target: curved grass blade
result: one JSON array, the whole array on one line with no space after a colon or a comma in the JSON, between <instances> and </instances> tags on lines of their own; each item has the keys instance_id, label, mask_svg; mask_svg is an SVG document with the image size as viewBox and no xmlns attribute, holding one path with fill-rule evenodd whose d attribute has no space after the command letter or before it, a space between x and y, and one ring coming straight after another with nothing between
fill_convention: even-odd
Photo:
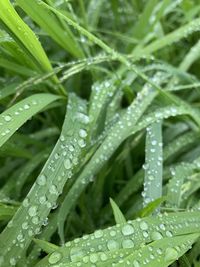
<instances>
[{"instance_id":1,"label":"curved grass blade","mask_svg":"<svg viewBox=\"0 0 200 267\"><path fill-rule=\"evenodd\" d=\"M52 68L48 58L45 53L41 45L36 36L33 32L23 21L19 16L13 7L9 0L2 0L1 2L0 19L1 23L5 26L8 31L25 52L25 53L31 57L33 61L39 69L45 72L48 72L52 70Z\"/></svg>"},{"instance_id":2,"label":"curved grass blade","mask_svg":"<svg viewBox=\"0 0 200 267\"><path fill-rule=\"evenodd\" d=\"M197 18L187 24L168 34L161 38L151 43L145 47L136 52L138 53L136 54L144 55L153 53L159 50L164 47L172 44L179 41L181 39L186 37L194 32L199 30L200 22L200 18Z\"/></svg>"},{"instance_id":3,"label":"curved grass blade","mask_svg":"<svg viewBox=\"0 0 200 267\"><path fill-rule=\"evenodd\" d=\"M168 160L169 158L174 156L178 154L176 153L179 153L190 146L190 145L195 143L198 142L200 135L200 133L198 132L186 132L186 133L179 136L174 140L173 140L165 147L164 152L164 160Z\"/></svg>"},{"instance_id":4,"label":"curved grass blade","mask_svg":"<svg viewBox=\"0 0 200 267\"><path fill-rule=\"evenodd\" d=\"M172 169L172 179L169 181L168 186L168 192L167 196L168 200L168 205L171 207L180 207L181 202L182 200L182 196L184 192L184 183L187 178L191 176L194 172L195 171L199 171L200 165L200 158L198 158L192 163L183 163L179 166L176 167Z\"/></svg>"},{"instance_id":5,"label":"curved grass blade","mask_svg":"<svg viewBox=\"0 0 200 267\"><path fill-rule=\"evenodd\" d=\"M40 111L49 104L56 100L57 100L61 97L55 95L49 94L35 94L17 103L7 110L0 114L0 128L1 126L0 135L0 146L2 146L20 127L29 119L34 115Z\"/></svg>"},{"instance_id":6,"label":"curved grass blade","mask_svg":"<svg viewBox=\"0 0 200 267\"><path fill-rule=\"evenodd\" d=\"M158 120L161 120L166 119L170 117L187 114L188 115L193 116L190 108L188 109L187 109L183 107L173 106L166 106L168 107L157 109L156 111L142 117L141 121L136 125L134 131L133 129L132 134L134 134L143 129L154 123ZM132 179L128 182L120 192L115 199L116 203L120 206L134 193L138 191L142 186L143 182L143 173L144 172L140 171L135 175L134 175ZM164 161L168 159L168 157L164 157ZM165 151L164 154L165 156Z\"/></svg>"},{"instance_id":7,"label":"curved grass blade","mask_svg":"<svg viewBox=\"0 0 200 267\"><path fill-rule=\"evenodd\" d=\"M151 103L158 93L154 91L151 86L146 85L142 91L140 92L135 100L128 108L124 114L120 117L117 123L112 126L107 135L104 141L101 146L97 150L92 158L86 166L81 174L78 178L66 197L61 206L60 211L58 217L58 226L59 234L63 242L64 223L67 216L70 210L75 204L78 197L85 188L90 181L90 177L95 175L102 167L107 160L111 157L114 152L123 141L130 135L132 130L139 119L147 108Z\"/></svg>"},{"instance_id":8,"label":"curved grass blade","mask_svg":"<svg viewBox=\"0 0 200 267\"><path fill-rule=\"evenodd\" d=\"M19 208L14 206L8 205L7 205L0 203L0 221L7 221L11 219L17 210Z\"/></svg>"},{"instance_id":9,"label":"curved grass blade","mask_svg":"<svg viewBox=\"0 0 200 267\"><path fill-rule=\"evenodd\" d=\"M115 219L116 224L121 224L126 223L126 220L123 214L117 205L112 199L113 198L110 198L110 202L113 212Z\"/></svg>"},{"instance_id":10,"label":"curved grass blade","mask_svg":"<svg viewBox=\"0 0 200 267\"><path fill-rule=\"evenodd\" d=\"M54 265L61 266L73 264L79 264L80 260L83 265L84 263L84 259L90 259L90 254L101 253L113 253L116 251L123 249L130 249L131 253L135 250L140 249L142 244L144 245L157 240L164 241L169 237L172 238L182 235L194 234L200 231L200 212L191 212L187 212L171 213L163 215L147 217L143 219L139 219L132 221L130 221L126 224L116 225L103 230L98 230L93 233L66 243L65 245L49 255L39 262L36 266L41 267L45 266L48 267ZM179 227L170 227L175 224ZM90 252L92 247L92 253ZM120 258L120 253L118 255Z\"/></svg>"},{"instance_id":11,"label":"curved grass blade","mask_svg":"<svg viewBox=\"0 0 200 267\"><path fill-rule=\"evenodd\" d=\"M65 26L65 28L62 27L60 21L56 19L56 17L52 14L48 12L46 8L39 3L41 2L30 0L29 2L22 0L16 0L17 4L42 28L62 47L70 53L77 58L81 57L85 56L84 55L80 47L76 41L71 31Z\"/></svg>"},{"instance_id":12,"label":"curved grass blade","mask_svg":"<svg viewBox=\"0 0 200 267\"><path fill-rule=\"evenodd\" d=\"M55 147L31 189L13 218L4 230L0 235L0 255L4 258L4 262L0 264L0 266L8 265L12 262L18 262L21 258L21 256L30 244L34 236L40 233L40 230L52 208L54 208L57 200L62 191L66 181L70 179L77 168L81 168L79 162L81 162L82 154L86 145L87 129L89 121L85 120L87 112L87 103L73 94L69 97L68 108L61 135ZM6 239L7 247L3 245Z\"/></svg>"},{"instance_id":13,"label":"curved grass blade","mask_svg":"<svg viewBox=\"0 0 200 267\"><path fill-rule=\"evenodd\" d=\"M169 238L165 238L161 240L156 241L136 251L127 257L119 263L114 264L113 266L122 267L130 266L130 263L133 262L133 266L135 267L142 266L140 267L148 266L155 267L159 266L166 267L170 265L174 262L191 248L194 242L195 243L199 236L199 233L194 233L196 234L185 235ZM138 255L142 255L140 256L138 258ZM104 266L106 265L101 265Z\"/></svg>"},{"instance_id":14,"label":"curved grass blade","mask_svg":"<svg viewBox=\"0 0 200 267\"><path fill-rule=\"evenodd\" d=\"M21 195L21 191L27 179L35 169L43 162L47 159L50 152L50 149L48 148L36 154L37 155L33 157L25 165L17 176L17 179L9 179L0 190L0 196L3 197L7 197L14 192L15 197L19 197Z\"/></svg>"},{"instance_id":15,"label":"curved grass blade","mask_svg":"<svg viewBox=\"0 0 200 267\"><path fill-rule=\"evenodd\" d=\"M44 251L48 254L53 252L58 249L58 246L55 245L51 243L44 240L42 240L34 238L33 240L36 244L37 245Z\"/></svg>"}]
</instances>

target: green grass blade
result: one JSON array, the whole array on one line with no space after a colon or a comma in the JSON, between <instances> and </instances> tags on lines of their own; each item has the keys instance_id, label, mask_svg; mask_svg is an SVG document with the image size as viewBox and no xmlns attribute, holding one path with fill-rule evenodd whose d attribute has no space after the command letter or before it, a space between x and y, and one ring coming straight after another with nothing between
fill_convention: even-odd
<instances>
[{"instance_id":1,"label":"green grass blade","mask_svg":"<svg viewBox=\"0 0 200 267\"><path fill-rule=\"evenodd\" d=\"M59 266L65 266L69 264L76 267L79 262L84 263L84 259L90 258L90 255L98 253L106 253L111 256L110 260L111 264L114 260L112 254L116 252L119 261L120 257L120 252L129 248L129 254L134 253L133 250L140 249L142 244L145 245L157 240L165 242L168 237L172 238L172 236L177 238L181 235L185 235L185 237L190 234L194 234L198 232L200 228L200 219L199 212L180 212L178 213L171 213L164 215L149 217L142 219L138 219L121 225L113 226L103 230L98 230L91 234L85 237L79 238L65 244L65 245L49 255L36 265L38 267L42 267L44 266L49 267L53 263ZM175 223L180 226L176 228L171 228L171 223ZM130 242L122 242L126 240ZM127 247L128 243L130 247ZM92 247L92 253L90 252ZM98 262L102 264L102 261ZM187 222L192 222L188 224Z\"/></svg>"},{"instance_id":2,"label":"green grass blade","mask_svg":"<svg viewBox=\"0 0 200 267\"><path fill-rule=\"evenodd\" d=\"M48 254L53 252L58 249L58 246L55 245L51 243L44 240L42 240L34 238L33 241L44 251Z\"/></svg>"},{"instance_id":3,"label":"green grass blade","mask_svg":"<svg viewBox=\"0 0 200 267\"><path fill-rule=\"evenodd\" d=\"M194 242L198 239L199 235L200 234L192 234L190 235L185 235L172 238L164 238L166 239L156 241L136 251L131 255L127 257L119 263L117 263L113 266L122 267L129 266L131 261L132 263L133 261L133 266L136 267L140 266L142 267L147 266L146 261L148 261L148 263L151 267L155 267L159 266L166 267L173 263L174 262L185 253L190 249ZM138 256L138 255L143 255L139 257Z\"/></svg>"},{"instance_id":4,"label":"green grass blade","mask_svg":"<svg viewBox=\"0 0 200 267\"><path fill-rule=\"evenodd\" d=\"M49 94L35 94L19 102L0 114L0 124L1 128L0 133L0 146L2 146L20 127L29 119L48 105L54 101L59 99L59 97L55 95Z\"/></svg>"},{"instance_id":5,"label":"green grass blade","mask_svg":"<svg viewBox=\"0 0 200 267\"><path fill-rule=\"evenodd\" d=\"M49 13L47 9L43 6L39 4L41 3L36 1L30 0L29 2L22 0L16 0L17 4L42 28L62 47L70 53L77 58L82 57L84 55L80 47L76 41L72 34L68 28L67 29L62 28L61 24L56 18L54 14Z\"/></svg>"},{"instance_id":6,"label":"green grass blade","mask_svg":"<svg viewBox=\"0 0 200 267\"><path fill-rule=\"evenodd\" d=\"M54 208L57 200L62 191L66 181L70 179L76 168L80 167L78 164L85 146L86 130L89 122L85 120L87 109L86 102L72 94L69 100L68 106L68 110L61 135L55 147L42 170L22 204L13 218L1 234L0 239L2 245L6 241L10 248L9 250L4 245L0 246L1 255L5 258L4 264L9 264L12 260L17 262L25 250L30 244L33 237L39 233L41 228L50 212L52 208ZM15 239L22 246L16 246L13 242ZM30 227L28 232L26 227ZM45 99L48 98L46 94ZM66 145L68 149L66 152Z\"/></svg>"},{"instance_id":7,"label":"green grass blade","mask_svg":"<svg viewBox=\"0 0 200 267\"><path fill-rule=\"evenodd\" d=\"M144 8L144 10L142 14L141 14L139 19L135 25L133 29L133 36L138 39L142 39L146 35L148 31L151 26L150 20L151 18L151 16L158 2L158 0L151 0L147 2Z\"/></svg>"},{"instance_id":8,"label":"green grass blade","mask_svg":"<svg viewBox=\"0 0 200 267\"><path fill-rule=\"evenodd\" d=\"M147 130L146 141L146 152L145 167L144 192L143 190L144 206L145 206L149 203L157 199L162 197L162 163L163 159L162 146L162 123L160 122L156 122L148 126Z\"/></svg>"},{"instance_id":9,"label":"green grass blade","mask_svg":"<svg viewBox=\"0 0 200 267\"><path fill-rule=\"evenodd\" d=\"M41 45L33 31L27 26L19 16L13 7L9 0L1 0L0 20L12 36L25 52L27 54L31 57L33 61L39 69L45 72L48 72L52 70L52 68L47 56L46 55Z\"/></svg>"},{"instance_id":10,"label":"green grass blade","mask_svg":"<svg viewBox=\"0 0 200 267\"><path fill-rule=\"evenodd\" d=\"M146 85L143 90L139 93L137 98L133 102L127 109L125 113L119 118L119 120L110 130L101 146L97 150L92 158L76 181L72 188L70 190L64 201L61 206L59 215L58 219L59 223L58 227L60 236L62 239L63 235L64 222L66 218L69 213L70 209L74 206L76 201L78 197L85 188L90 181L90 177L95 175L102 167L107 160L111 157L114 152L119 146L131 133L132 127L133 129L135 125L144 112L151 103L157 94L152 88ZM143 99L143 101L140 100Z\"/></svg>"},{"instance_id":11,"label":"green grass blade","mask_svg":"<svg viewBox=\"0 0 200 267\"><path fill-rule=\"evenodd\" d=\"M140 53L137 50L137 54L138 53L142 55L151 54L159 50L164 47L172 44L179 41L180 40L193 33L194 32L199 30L200 22L200 18L199 18L194 19L194 20L172 32L157 40L151 43L145 47L146 48L141 49Z\"/></svg>"},{"instance_id":12,"label":"green grass blade","mask_svg":"<svg viewBox=\"0 0 200 267\"><path fill-rule=\"evenodd\" d=\"M112 199L113 198L110 198L110 202L113 212L115 219L116 224L121 224L126 223L126 220L123 214L117 205Z\"/></svg>"},{"instance_id":13,"label":"green grass blade","mask_svg":"<svg viewBox=\"0 0 200 267\"><path fill-rule=\"evenodd\" d=\"M17 207L11 206L12 205L7 205L0 203L0 221L7 221L11 219L17 210Z\"/></svg>"}]
</instances>

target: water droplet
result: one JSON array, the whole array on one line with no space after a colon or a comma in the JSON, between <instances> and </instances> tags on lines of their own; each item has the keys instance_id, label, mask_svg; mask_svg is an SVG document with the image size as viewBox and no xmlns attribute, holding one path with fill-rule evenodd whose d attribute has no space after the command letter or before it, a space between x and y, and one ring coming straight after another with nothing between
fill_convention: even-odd
<instances>
[{"instance_id":1,"label":"water droplet","mask_svg":"<svg viewBox=\"0 0 200 267\"><path fill-rule=\"evenodd\" d=\"M28 230L28 222L24 222L23 224L22 222L22 229L26 230L27 228Z\"/></svg>"},{"instance_id":2,"label":"water droplet","mask_svg":"<svg viewBox=\"0 0 200 267\"><path fill-rule=\"evenodd\" d=\"M29 205L29 201L26 197L26 199L24 199L23 204L24 207L28 207Z\"/></svg>"},{"instance_id":3,"label":"water droplet","mask_svg":"<svg viewBox=\"0 0 200 267\"><path fill-rule=\"evenodd\" d=\"M166 229L164 224L160 224L159 226L161 230L165 230Z\"/></svg>"},{"instance_id":4,"label":"water droplet","mask_svg":"<svg viewBox=\"0 0 200 267\"><path fill-rule=\"evenodd\" d=\"M130 239L126 239L128 240L123 240L122 245L123 248L133 248L134 246L134 242Z\"/></svg>"},{"instance_id":5,"label":"water droplet","mask_svg":"<svg viewBox=\"0 0 200 267\"><path fill-rule=\"evenodd\" d=\"M127 224L128 225L124 225L122 228L122 232L124 236L125 234L125 236L130 235L134 233L134 229L132 225Z\"/></svg>"},{"instance_id":6,"label":"water droplet","mask_svg":"<svg viewBox=\"0 0 200 267\"><path fill-rule=\"evenodd\" d=\"M24 240L24 238L22 234L20 234L17 236L17 239L19 242L23 242Z\"/></svg>"},{"instance_id":7,"label":"water droplet","mask_svg":"<svg viewBox=\"0 0 200 267\"><path fill-rule=\"evenodd\" d=\"M51 185L49 189L49 192L52 194L58 195L58 191L56 186L55 185Z\"/></svg>"},{"instance_id":8,"label":"water droplet","mask_svg":"<svg viewBox=\"0 0 200 267\"><path fill-rule=\"evenodd\" d=\"M94 234L95 238L101 238L103 235L103 231L101 230L97 230L99 231L95 231Z\"/></svg>"},{"instance_id":9,"label":"water droplet","mask_svg":"<svg viewBox=\"0 0 200 267\"><path fill-rule=\"evenodd\" d=\"M78 247L75 247L71 249L70 252L70 257L72 262L76 261L80 259L82 259L82 258L84 255L84 253L82 249Z\"/></svg>"},{"instance_id":10,"label":"water droplet","mask_svg":"<svg viewBox=\"0 0 200 267\"><path fill-rule=\"evenodd\" d=\"M136 267L140 267L140 265L139 261L135 260L133 262L133 266Z\"/></svg>"},{"instance_id":11,"label":"water droplet","mask_svg":"<svg viewBox=\"0 0 200 267\"><path fill-rule=\"evenodd\" d=\"M79 113L79 111L76 115L77 119L80 119L78 120L85 124L88 124L90 121L89 117L86 115L82 113Z\"/></svg>"},{"instance_id":12,"label":"water droplet","mask_svg":"<svg viewBox=\"0 0 200 267\"><path fill-rule=\"evenodd\" d=\"M167 262L171 262L172 260L172 262L176 260L178 257L178 252L173 248L167 248L165 252L165 256L164 260Z\"/></svg>"},{"instance_id":13,"label":"water droplet","mask_svg":"<svg viewBox=\"0 0 200 267\"><path fill-rule=\"evenodd\" d=\"M69 145L69 151L72 152L73 152L75 148L74 147L73 145Z\"/></svg>"},{"instance_id":14,"label":"water droplet","mask_svg":"<svg viewBox=\"0 0 200 267\"><path fill-rule=\"evenodd\" d=\"M62 134L60 138L60 139L62 143L65 139L65 138Z\"/></svg>"},{"instance_id":15,"label":"water droplet","mask_svg":"<svg viewBox=\"0 0 200 267\"><path fill-rule=\"evenodd\" d=\"M54 264L58 262L58 260L59 262L62 257L61 253L54 251L56 252L54 252L49 256L48 261L50 264Z\"/></svg>"},{"instance_id":16,"label":"water droplet","mask_svg":"<svg viewBox=\"0 0 200 267\"><path fill-rule=\"evenodd\" d=\"M101 253L100 256L101 261L106 261L107 259L107 255L105 253Z\"/></svg>"},{"instance_id":17,"label":"water droplet","mask_svg":"<svg viewBox=\"0 0 200 267\"><path fill-rule=\"evenodd\" d=\"M153 145L153 146L157 144L157 141L156 140L152 140L151 144Z\"/></svg>"},{"instance_id":18,"label":"water droplet","mask_svg":"<svg viewBox=\"0 0 200 267\"><path fill-rule=\"evenodd\" d=\"M110 232L110 236L114 237L115 235L116 237L116 231L112 230Z\"/></svg>"},{"instance_id":19,"label":"water droplet","mask_svg":"<svg viewBox=\"0 0 200 267\"><path fill-rule=\"evenodd\" d=\"M29 104L25 104L24 107L25 110L27 110L31 107L30 106Z\"/></svg>"},{"instance_id":20,"label":"water droplet","mask_svg":"<svg viewBox=\"0 0 200 267\"><path fill-rule=\"evenodd\" d=\"M173 235L171 231L166 231L166 236L168 237L172 237Z\"/></svg>"},{"instance_id":21,"label":"water droplet","mask_svg":"<svg viewBox=\"0 0 200 267\"><path fill-rule=\"evenodd\" d=\"M35 206L31 206L28 211L29 216L33 217L34 216L37 214L37 207Z\"/></svg>"},{"instance_id":22,"label":"water droplet","mask_svg":"<svg viewBox=\"0 0 200 267\"><path fill-rule=\"evenodd\" d=\"M162 250L163 249L159 248L156 250L159 255L162 255Z\"/></svg>"},{"instance_id":23,"label":"water droplet","mask_svg":"<svg viewBox=\"0 0 200 267\"><path fill-rule=\"evenodd\" d=\"M155 242L155 240L159 240L163 238L162 234L160 232L154 231L152 234L152 238Z\"/></svg>"},{"instance_id":24,"label":"water droplet","mask_svg":"<svg viewBox=\"0 0 200 267\"><path fill-rule=\"evenodd\" d=\"M79 139L78 141L78 145L82 148L86 146L86 144L84 140L83 139Z\"/></svg>"},{"instance_id":25,"label":"water droplet","mask_svg":"<svg viewBox=\"0 0 200 267\"><path fill-rule=\"evenodd\" d=\"M67 168L67 170L71 168L72 167L72 163L70 159L66 159L64 162L64 166L66 170Z\"/></svg>"},{"instance_id":26,"label":"water droplet","mask_svg":"<svg viewBox=\"0 0 200 267\"><path fill-rule=\"evenodd\" d=\"M44 204L46 201L46 196L41 196L39 199L40 204Z\"/></svg>"},{"instance_id":27,"label":"water droplet","mask_svg":"<svg viewBox=\"0 0 200 267\"><path fill-rule=\"evenodd\" d=\"M148 228L148 224L144 221L143 220L140 224L140 229L143 230L147 230Z\"/></svg>"},{"instance_id":28,"label":"water droplet","mask_svg":"<svg viewBox=\"0 0 200 267\"><path fill-rule=\"evenodd\" d=\"M144 231L143 234L144 238L147 238L149 236L148 232Z\"/></svg>"},{"instance_id":29,"label":"water droplet","mask_svg":"<svg viewBox=\"0 0 200 267\"><path fill-rule=\"evenodd\" d=\"M98 261L98 257L97 254L94 254L90 255L90 262L92 263L96 263Z\"/></svg>"},{"instance_id":30,"label":"water droplet","mask_svg":"<svg viewBox=\"0 0 200 267\"><path fill-rule=\"evenodd\" d=\"M45 178L47 177L43 174L39 176L37 180L37 183L42 186L44 186L46 183L47 178Z\"/></svg>"},{"instance_id":31,"label":"water droplet","mask_svg":"<svg viewBox=\"0 0 200 267\"><path fill-rule=\"evenodd\" d=\"M10 262L11 266L15 266L16 264L16 259L14 257L10 259Z\"/></svg>"},{"instance_id":32,"label":"water droplet","mask_svg":"<svg viewBox=\"0 0 200 267\"><path fill-rule=\"evenodd\" d=\"M86 130L82 129L80 129L79 134L80 137L82 138L86 138L87 137L87 133Z\"/></svg>"},{"instance_id":33,"label":"water droplet","mask_svg":"<svg viewBox=\"0 0 200 267\"><path fill-rule=\"evenodd\" d=\"M6 115L4 118L5 121L7 122L11 121L12 117L10 115Z\"/></svg>"},{"instance_id":34,"label":"water droplet","mask_svg":"<svg viewBox=\"0 0 200 267\"><path fill-rule=\"evenodd\" d=\"M107 246L109 250L115 250L119 248L119 245L117 241L113 240L109 240L107 243Z\"/></svg>"},{"instance_id":35,"label":"water droplet","mask_svg":"<svg viewBox=\"0 0 200 267\"><path fill-rule=\"evenodd\" d=\"M48 224L48 217L46 217L43 222L42 224L43 226L47 226Z\"/></svg>"},{"instance_id":36,"label":"water droplet","mask_svg":"<svg viewBox=\"0 0 200 267\"><path fill-rule=\"evenodd\" d=\"M33 217L32 222L33 224L37 225L39 222L39 218L40 217L37 216Z\"/></svg>"}]
</instances>

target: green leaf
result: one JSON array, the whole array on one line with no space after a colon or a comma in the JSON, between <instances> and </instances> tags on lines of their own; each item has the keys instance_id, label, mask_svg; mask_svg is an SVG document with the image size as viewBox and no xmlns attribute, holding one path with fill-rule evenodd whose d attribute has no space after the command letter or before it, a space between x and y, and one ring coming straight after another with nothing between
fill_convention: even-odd
<instances>
[{"instance_id":1,"label":"green leaf","mask_svg":"<svg viewBox=\"0 0 200 267\"><path fill-rule=\"evenodd\" d=\"M2 146L20 127L29 119L34 115L46 107L46 106L54 101L59 99L60 97L50 94L35 94L17 103L2 113L0 115L0 124L1 128L0 133L0 146Z\"/></svg>"},{"instance_id":2,"label":"green leaf","mask_svg":"<svg viewBox=\"0 0 200 267\"><path fill-rule=\"evenodd\" d=\"M33 240L41 249L47 253L49 253L53 252L58 249L58 246L55 245L51 243L44 240L42 240L34 238Z\"/></svg>"},{"instance_id":3,"label":"green leaf","mask_svg":"<svg viewBox=\"0 0 200 267\"><path fill-rule=\"evenodd\" d=\"M13 7L9 0L2 0L1 3L0 17L0 21L6 29L12 36L25 52L26 54L30 56L33 61L39 69L45 72L48 72L52 70L52 68L47 56L46 55L41 45L33 31L26 25L17 13Z\"/></svg>"},{"instance_id":4,"label":"green leaf","mask_svg":"<svg viewBox=\"0 0 200 267\"><path fill-rule=\"evenodd\" d=\"M136 259L138 260L138 250L145 253L140 255L145 259L146 253L151 253L148 246L155 246L156 250L160 246L166 249L169 247L169 243L172 242L170 247L173 247L173 241L175 246L189 240L190 234L193 234L190 242L186 243L179 251L177 257L183 254L191 245L200 234L196 234L200 228L200 217L199 212L181 212L177 213L170 213L163 215L147 217L147 218L130 221L126 224L116 225L103 230L98 230L93 233L66 243L65 246L61 247L40 261L36 266L39 267L49 267L54 262L59 266L76 266L81 262L85 267L89 263L91 258L92 260L95 254L97 259L94 264L106 264L102 266L109 266L115 262L119 263L121 256L125 257L130 256L131 260ZM163 261L166 255L163 253L158 257ZM106 254L106 258L104 255L105 261L100 260L102 255ZM180 225L172 229L171 224ZM154 257L155 262L157 257Z\"/></svg>"},{"instance_id":5,"label":"green leaf","mask_svg":"<svg viewBox=\"0 0 200 267\"><path fill-rule=\"evenodd\" d=\"M163 159L162 145L163 147L162 138L162 124L159 120L159 122L155 122L149 126L147 127L146 144L146 153L145 158L146 156L144 168L145 170L144 189L143 193L144 201L144 206L145 206L150 202L154 201L154 200L162 197L162 175L163 169L162 165Z\"/></svg>"},{"instance_id":6,"label":"green leaf","mask_svg":"<svg viewBox=\"0 0 200 267\"><path fill-rule=\"evenodd\" d=\"M40 4L40 2L31 0L28 2L24 0L16 0L17 4L39 25L62 47L68 51L74 56L78 58L83 56L84 55L80 47L76 41L72 33L66 25L62 27L60 22L53 13L48 12L48 11L45 7Z\"/></svg>"},{"instance_id":7,"label":"green leaf","mask_svg":"<svg viewBox=\"0 0 200 267\"><path fill-rule=\"evenodd\" d=\"M5 221L4 220L6 221L11 219L17 210L19 208L9 205L7 205L0 203L0 220L3 221L1 220Z\"/></svg>"},{"instance_id":8,"label":"green leaf","mask_svg":"<svg viewBox=\"0 0 200 267\"><path fill-rule=\"evenodd\" d=\"M85 147L86 138L87 134L86 130L88 126L87 105L85 101L72 94L69 99L68 104L68 111L63 126L62 132L58 141L47 161L28 194L21 205L10 223L0 235L0 250L5 259L4 263L9 265L10 259L14 258L16 261L20 261L20 257L31 242L32 238L40 232L40 228L44 225L47 217L52 209L56 206L56 202L59 196L62 192L64 186L67 181L70 183L70 179L76 170L80 165L81 157ZM49 96L52 100L52 95L38 95L39 99L43 100L42 96L47 100ZM20 244L24 243L24 246L16 246L13 242L17 237ZM5 241L11 249L9 250L3 245ZM27 231L27 227L30 227L30 231ZM18 239L21 237L20 242ZM68 148L66 151L66 145Z\"/></svg>"},{"instance_id":9,"label":"green leaf","mask_svg":"<svg viewBox=\"0 0 200 267\"><path fill-rule=\"evenodd\" d=\"M114 202L112 198L110 198L110 204L111 204L115 219L116 224L121 224L126 223L126 220L123 214L115 202Z\"/></svg>"}]
</instances>

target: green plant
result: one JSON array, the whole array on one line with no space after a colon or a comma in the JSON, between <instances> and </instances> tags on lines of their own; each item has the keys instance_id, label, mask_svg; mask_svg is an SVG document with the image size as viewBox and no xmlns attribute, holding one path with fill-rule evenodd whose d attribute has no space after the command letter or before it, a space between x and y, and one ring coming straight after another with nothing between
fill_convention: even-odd
<instances>
[{"instance_id":1,"label":"green plant","mask_svg":"<svg viewBox=\"0 0 200 267\"><path fill-rule=\"evenodd\" d=\"M0 19L0 110L0 160L1 164L0 175L1 180L0 195L0 266L35 266L39 267L90 266L130 266L137 267L148 266L152 267L163 266L199 266L200 230L200 205L199 198L200 154L199 139L200 135L199 88L199 33L200 19L198 15L200 4L198 0L173 1L169 0L130 1L38 0L1 0Z\"/></svg>"}]
</instances>

